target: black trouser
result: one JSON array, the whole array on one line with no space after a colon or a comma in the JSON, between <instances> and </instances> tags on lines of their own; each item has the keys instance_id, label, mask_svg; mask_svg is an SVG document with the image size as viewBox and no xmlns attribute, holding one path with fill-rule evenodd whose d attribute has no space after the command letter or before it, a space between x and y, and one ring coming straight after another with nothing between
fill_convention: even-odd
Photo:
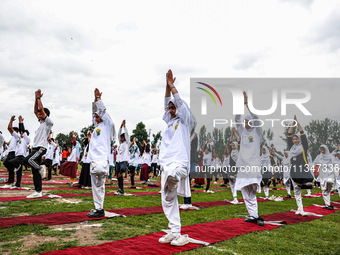
<instances>
[{"instance_id":1,"label":"black trouser","mask_svg":"<svg viewBox=\"0 0 340 255\"><path fill-rule=\"evenodd\" d=\"M47 167L48 171L48 180L51 180L52 176L52 160L50 159L45 159L42 163L42 165L45 165Z\"/></svg>"},{"instance_id":2,"label":"black trouser","mask_svg":"<svg viewBox=\"0 0 340 255\"><path fill-rule=\"evenodd\" d=\"M123 174L126 173L127 166L127 162L126 161L124 162L117 162L116 167L116 174L117 176L119 189L122 191L124 190L123 179Z\"/></svg>"},{"instance_id":3,"label":"black trouser","mask_svg":"<svg viewBox=\"0 0 340 255\"><path fill-rule=\"evenodd\" d=\"M7 183L14 183L14 166L10 163L10 159L11 160L15 158L15 151L10 151L12 152L9 152L6 159L3 163L4 165L7 169L9 173L9 175Z\"/></svg>"},{"instance_id":4,"label":"black trouser","mask_svg":"<svg viewBox=\"0 0 340 255\"><path fill-rule=\"evenodd\" d=\"M151 170L152 168L151 172L153 169L154 175L154 177L157 177L157 163L152 163L151 166Z\"/></svg>"},{"instance_id":5,"label":"black trouser","mask_svg":"<svg viewBox=\"0 0 340 255\"><path fill-rule=\"evenodd\" d=\"M206 191L208 191L210 187L210 184L212 180L212 178L207 178L207 182Z\"/></svg>"},{"instance_id":6,"label":"black trouser","mask_svg":"<svg viewBox=\"0 0 340 255\"><path fill-rule=\"evenodd\" d=\"M20 155L10 160L9 163L10 164L14 167L12 168L18 168L20 166L19 170L16 172L17 178L16 184L15 185L16 187L20 187L21 186L22 170L22 164L24 160L24 156ZM14 177L14 174L13 175Z\"/></svg>"},{"instance_id":7,"label":"black trouser","mask_svg":"<svg viewBox=\"0 0 340 255\"><path fill-rule=\"evenodd\" d=\"M134 186L135 182L134 184L135 171L136 167L131 165L129 167L129 172L131 176L130 177L131 182L131 186Z\"/></svg>"},{"instance_id":8,"label":"black trouser","mask_svg":"<svg viewBox=\"0 0 340 255\"><path fill-rule=\"evenodd\" d=\"M191 197L184 197L184 204L191 204Z\"/></svg>"},{"instance_id":9,"label":"black trouser","mask_svg":"<svg viewBox=\"0 0 340 255\"><path fill-rule=\"evenodd\" d=\"M42 179L40 174L39 171L41 169L41 165L40 167L42 157L46 152L46 148L42 147L35 147L37 148L33 148L32 152L25 158L25 162L29 162L28 163L31 167L32 168L33 180L35 188L35 191L40 192L42 191Z\"/></svg>"}]
</instances>

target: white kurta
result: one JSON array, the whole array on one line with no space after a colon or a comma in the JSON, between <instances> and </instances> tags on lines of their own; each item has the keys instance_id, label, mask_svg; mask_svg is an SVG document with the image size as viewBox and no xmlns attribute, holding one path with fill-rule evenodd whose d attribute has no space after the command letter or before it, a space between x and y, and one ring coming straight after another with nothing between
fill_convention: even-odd
<instances>
[{"instance_id":1,"label":"white kurta","mask_svg":"<svg viewBox=\"0 0 340 255\"><path fill-rule=\"evenodd\" d=\"M261 161L260 155L261 147L261 143L263 138L262 127L251 127L248 131L241 123L241 116L236 114L235 122L236 120L237 130L241 139L240 150L238 155L238 159L236 163L236 167L238 168L238 173L236 181L236 189L239 190L244 187L253 184L258 184L258 187L260 187L260 183L262 179L261 170L260 171ZM258 126L262 124L257 121L253 121L252 124L254 126ZM258 116L252 113L251 114L253 120L258 119Z\"/></svg>"}]
</instances>

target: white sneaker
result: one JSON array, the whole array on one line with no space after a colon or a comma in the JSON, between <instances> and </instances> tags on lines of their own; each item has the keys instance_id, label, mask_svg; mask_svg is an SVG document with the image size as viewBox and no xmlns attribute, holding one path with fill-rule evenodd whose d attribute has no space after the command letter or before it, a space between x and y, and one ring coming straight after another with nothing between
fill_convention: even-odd
<instances>
[{"instance_id":1,"label":"white sneaker","mask_svg":"<svg viewBox=\"0 0 340 255\"><path fill-rule=\"evenodd\" d=\"M159 239L159 242L162 243L171 243L172 241L173 239L174 241L175 237L175 236L171 234L173 233L167 233L169 234L165 235Z\"/></svg>"},{"instance_id":2,"label":"white sneaker","mask_svg":"<svg viewBox=\"0 0 340 255\"><path fill-rule=\"evenodd\" d=\"M188 235L178 235L176 238L171 241L171 245L176 246L183 246L189 243L190 242L189 239Z\"/></svg>"},{"instance_id":3,"label":"white sneaker","mask_svg":"<svg viewBox=\"0 0 340 255\"><path fill-rule=\"evenodd\" d=\"M8 189L12 188L12 185L10 184L6 184L0 188L4 189Z\"/></svg>"},{"instance_id":4,"label":"white sneaker","mask_svg":"<svg viewBox=\"0 0 340 255\"><path fill-rule=\"evenodd\" d=\"M16 168L14 168L14 172L16 172L20 169L21 165L20 165Z\"/></svg>"},{"instance_id":5,"label":"white sneaker","mask_svg":"<svg viewBox=\"0 0 340 255\"><path fill-rule=\"evenodd\" d=\"M238 204L239 203L237 199L235 197L234 200L229 203L235 204Z\"/></svg>"},{"instance_id":6,"label":"white sneaker","mask_svg":"<svg viewBox=\"0 0 340 255\"><path fill-rule=\"evenodd\" d=\"M42 197L42 192L35 192L30 195L25 198L37 198Z\"/></svg>"},{"instance_id":7,"label":"white sneaker","mask_svg":"<svg viewBox=\"0 0 340 255\"><path fill-rule=\"evenodd\" d=\"M190 204L182 204L180 207L180 209L185 210L189 209L193 206Z\"/></svg>"},{"instance_id":8,"label":"white sneaker","mask_svg":"<svg viewBox=\"0 0 340 255\"><path fill-rule=\"evenodd\" d=\"M214 191L210 190L209 190L205 192L210 193L212 194L215 193Z\"/></svg>"},{"instance_id":9,"label":"white sneaker","mask_svg":"<svg viewBox=\"0 0 340 255\"><path fill-rule=\"evenodd\" d=\"M277 197L273 195L269 197L268 200L272 201Z\"/></svg>"},{"instance_id":10,"label":"white sneaker","mask_svg":"<svg viewBox=\"0 0 340 255\"><path fill-rule=\"evenodd\" d=\"M283 197L279 196L275 198L274 201L278 202L282 202L283 201Z\"/></svg>"},{"instance_id":11,"label":"white sneaker","mask_svg":"<svg viewBox=\"0 0 340 255\"><path fill-rule=\"evenodd\" d=\"M20 187L14 186L13 186L9 189L20 189Z\"/></svg>"},{"instance_id":12,"label":"white sneaker","mask_svg":"<svg viewBox=\"0 0 340 255\"><path fill-rule=\"evenodd\" d=\"M41 174L41 178L45 178L46 174L46 166L45 165L41 165L41 169L39 171L40 176Z\"/></svg>"},{"instance_id":13,"label":"white sneaker","mask_svg":"<svg viewBox=\"0 0 340 255\"><path fill-rule=\"evenodd\" d=\"M83 188L88 190L93 188L89 186L86 186Z\"/></svg>"},{"instance_id":14,"label":"white sneaker","mask_svg":"<svg viewBox=\"0 0 340 255\"><path fill-rule=\"evenodd\" d=\"M307 216L308 214L302 210L301 212L301 210L297 210L295 213L296 215Z\"/></svg>"},{"instance_id":15,"label":"white sneaker","mask_svg":"<svg viewBox=\"0 0 340 255\"><path fill-rule=\"evenodd\" d=\"M216 180L214 183L215 184L217 184Z\"/></svg>"}]
</instances>

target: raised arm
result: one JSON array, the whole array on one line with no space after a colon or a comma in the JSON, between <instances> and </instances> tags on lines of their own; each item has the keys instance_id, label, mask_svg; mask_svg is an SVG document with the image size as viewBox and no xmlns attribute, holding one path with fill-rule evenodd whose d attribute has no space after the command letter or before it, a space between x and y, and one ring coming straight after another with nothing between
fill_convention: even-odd
<instances>
[{"instance_id":1,"label":"raised arm","mask_svg":"<svg viewBox=\"0 0 340 255\"><path fill-rule=\"evenodd\" d=\"M237 133L237 131L234 127L233 129L233 132L235 136L239 146L240 145L239 142L240 144L240 139Z\"/></svg>"},{"instance_id":2,"label":"raised arm","mask_svg":"<svg viewBox=\"0 0 340 255\"><path fill-rule=\"evenodd\" d=\"M19 134L21 132L25 132L25 129L23 121L24 121L24 120L21 115L18 117L19 121Z\"/></svg>"},{"instance_id":3,"label":"raised arm","mask_svg":"<svg viewBox=\"0 0 340 255\"><path fill-rule=\"evenodd\" d=\"M38 116L38 112L42 113L41 114L41 116L44 120L46 118L47 114L45 113L43 105L41 99L43 95L41 92L40 88L38 91L37 89L35 96L36 96L35 101L35 106L34 111L37 117L38 118L39 118Z\"/></svg>"},{"instance_id":4,"label":"raised arm","mask_svg":"<svg viewBox=\"0 0 340 255\"><path fill-rule=\"evenodd\" d=\"M8 132L9 130L10 134L13 134L14 130L13 127L13 123L15 120L15 116L13 115L10 120L8 126Z\"/></svg>"}]
</instances>

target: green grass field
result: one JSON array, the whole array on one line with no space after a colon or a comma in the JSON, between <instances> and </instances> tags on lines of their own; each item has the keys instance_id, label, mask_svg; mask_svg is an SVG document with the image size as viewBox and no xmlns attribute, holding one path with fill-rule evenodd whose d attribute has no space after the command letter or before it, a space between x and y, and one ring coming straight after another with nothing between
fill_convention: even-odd
<instances>
[{"instance_id":1,"label":"green grass field","mask_svg":"<svg viewBox=\"0 0 340 255\"><path fill-rule=\"evenodd\" d=\"M82 245L93 245L157 232L167 228L167 221L164 214L148 214L150 215L130 216L125 218L119 217L103 220L54 226L34 225L21 225L0 229L0 253L5 254L35 254ZM255 232L240 236L205 247L186 252L188 254L340 254L340 212L310 222L284 226L270 231ZM47 199L25 200L9 202L0 202L0 217L10 217L36 215L58 212L89 211L94 208L92 197L75 197L79 204L66 203L58 199ZM228 219L244 217L248 214L244 205L228 205L206 208L202 208L198 211L189 211L181 212L182 226ZM109 209L157 206L161 206L160 195L151 195L147 196L106 196L104 208ZM259 203L259 214L264 215L296 209L296 203L294 199L281 202L271 202ZM192 193L192 202L214 201L228 199L232 199L231 192L222 192L212 194ZM323 204L323 198L303 198L304 207L314 204ZM91 193L91 190L52 190L48 193ZM126 190L126 192L154 192L160 189L144 189L142 190ZM286 190L271 191L270 195L285 196ZM80 230L74 229L78 226L102 224ZM330 198L334 201L340 200L339 195L335 194ZM224 190L227 188L213 188L217 190ZM34 185L22 185L31 188ZM321 192L318 188L313 193ZM6 191L6 196L13 191ZM243 198L239 191L239 199ZM179 198L181 204L184 198ZM59 230L55 228L62 228L65 230ZM116 182L111 186L117 186ZM108 192L114 192L111 188Z\"/></svg>"}]
</instances>

